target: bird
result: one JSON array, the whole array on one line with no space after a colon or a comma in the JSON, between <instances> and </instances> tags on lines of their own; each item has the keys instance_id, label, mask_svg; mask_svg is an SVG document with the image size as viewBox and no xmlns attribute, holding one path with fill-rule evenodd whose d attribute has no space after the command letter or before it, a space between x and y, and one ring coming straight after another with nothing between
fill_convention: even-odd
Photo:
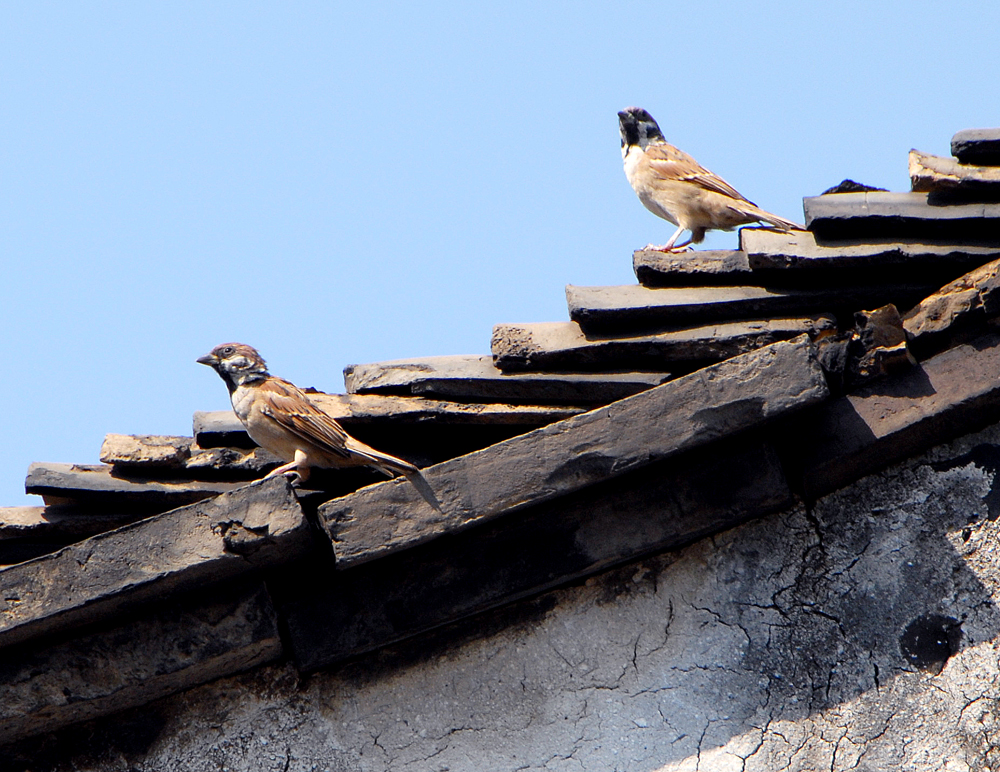
<instances>
[{"instance_id":1,"label":"bird","mask_svg":"<svg viewBox=\"0 0 1000 772\"><path fill-rule=\"evenodd\" d=\"M298 478L300 484L308 479L311 468L338 468L371 466L390 477L419 475L419 469L411 463L379 451L352 437L330 416L313 403L305 392L290 382L269 374L265 361L253 347L239 343L223 343L195 361L216 370L228 387L233 408L251 438L259 445L287 462L268 473L264 479L281 475Z\"/></svg>"},{"instance_id":2,"label":"bird","mask_svg":"<svg viewBox=\"0 0 1000 772\"><path fill-rule=\"evenodd\" d=\"M738 192L720 177L705 168L689 155L667 143L657 123L646 110L638 107L630 107L618 113L624 169L629 182L642 203L648 210L677 226L677 230L666 244L661 246L649 245L644 249L667 252L680 251L703 241L706 231L713 229L730 230L736 226L762 221L781 230L806 230L802 226L761 209ZM692 233L688 241L677 244L677 239L685 229Z\"/></svg>"}]
</instances>

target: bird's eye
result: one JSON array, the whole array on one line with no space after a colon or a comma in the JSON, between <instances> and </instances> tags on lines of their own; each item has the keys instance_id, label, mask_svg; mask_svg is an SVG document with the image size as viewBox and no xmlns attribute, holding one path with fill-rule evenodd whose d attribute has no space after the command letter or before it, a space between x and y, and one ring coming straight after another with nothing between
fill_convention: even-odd
<instances>
[{"instance_id":1,"label":"bird's eye","mask_svg":"<svg viewBox=\"0 0 1000 772\"><path fill-rule=\"evenodd\" d=\"M225 357L230 356L235 353L235 348L232 346L225 346L220 353Z\"/></svg>"}]
</instances>

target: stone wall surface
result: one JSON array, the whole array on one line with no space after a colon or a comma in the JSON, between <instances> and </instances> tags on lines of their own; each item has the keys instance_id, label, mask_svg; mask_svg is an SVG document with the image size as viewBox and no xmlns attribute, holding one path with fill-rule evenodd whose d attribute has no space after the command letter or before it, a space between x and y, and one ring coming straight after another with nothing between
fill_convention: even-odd
<instances>
[{"instance_id":1,"label":"stone wall surface","mask_svg":"<svg viewBox=\"0 0 1000 772\"><path fill-rule=\"evenodd\" d=\"M660 555L303 679L288 665L272 665L206 685L129 713L79 726L12 747L0 769L190 772L229 770L306 772L618 770L633 772L821 770L983 770L1000 768L1000 548L1000 487L993 484L1000 461L1000 426L995 426L861 480L815 502L741 526L673 553Z\"/></svg>"}]
</instances>

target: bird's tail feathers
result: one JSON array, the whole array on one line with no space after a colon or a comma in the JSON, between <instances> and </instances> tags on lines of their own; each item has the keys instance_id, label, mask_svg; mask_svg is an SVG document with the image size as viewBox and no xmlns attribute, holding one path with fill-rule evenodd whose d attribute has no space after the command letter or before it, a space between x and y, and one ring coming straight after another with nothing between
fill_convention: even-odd
<instances>
[{"instance_id":1,"label":"bird's tail feathers","mask_svg":"<svg viewBox=\"0 0 1000 772\"><path fill-rule=\"evenodd\" d=\"M370 460L370 464L391 478L397 475L408 476L419 473L418 467L406 461L365 445L361 447L355 447L351 449Z\"/></svg>"},{"instance_id":2,"label":"bird's tail feathers","mask_svg":"<svg viewBox=\"0 0 1000 772\"><path fill-rule=\"evenodd\" d=\"M753 213L760 218L761 221L782 230L798 230L803 231L807 229L803 226L788 220L761 209L755 206Z\"/></svg>"},{"instance_id":3,"label":"bird's tail feathers","mask_svg":"<svg viewBox=\"0 0 1000 772\"><path fill-rule=\"evenodd\" d=\"M372 465L390 477L401 475L405 476L432 508L439 512L443 512L442 505L419 468L408 462L377 450L354 440L349 446L355 452L369 460Z\"/></svg>"}]
</instances>

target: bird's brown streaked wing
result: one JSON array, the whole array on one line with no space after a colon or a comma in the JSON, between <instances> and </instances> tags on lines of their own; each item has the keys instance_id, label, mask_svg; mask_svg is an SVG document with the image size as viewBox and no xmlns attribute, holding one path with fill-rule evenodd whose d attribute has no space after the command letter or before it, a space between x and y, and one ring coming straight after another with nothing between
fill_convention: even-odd
<instances>
[{"instance_id":1,"label":"bird's brown streaked wing","mask_svg":"<svg viewBox=\"0 0 1000 772\"><path fill-rule=\"evenodd\" d=\"M661 142L648 145L645 150L646 155L651 159L680 162L701 168L693 157L676 147L666 142Z\"/></svg>"},{"instance_id":2,"label":"bird's brown streaked wing","mask_svg":"<svg viewBox=\"0 0 1000 772\"><path fill-rule=\"evenodd\" d=\"M272 377L259 387L264 401L261 411L279 423L290 432L330 453L347 459L352 455L347 446L349 436L335 420L315 406L298 387L282 379Z\"/></svg>"},{"instance_id":3,"label":"bird's brown streaked wing","mask_svg":"<svg viewBox=\"0 0 1000 772\"><path fill-rule=\"evenodd\" d=\"M646 154L651 168L663 179L689 182L708 190L713 191L740 201L751 203L727 182L702 166L687 154L669 145L658 145L647 148Z\"/></svg>"}]
</instances>

